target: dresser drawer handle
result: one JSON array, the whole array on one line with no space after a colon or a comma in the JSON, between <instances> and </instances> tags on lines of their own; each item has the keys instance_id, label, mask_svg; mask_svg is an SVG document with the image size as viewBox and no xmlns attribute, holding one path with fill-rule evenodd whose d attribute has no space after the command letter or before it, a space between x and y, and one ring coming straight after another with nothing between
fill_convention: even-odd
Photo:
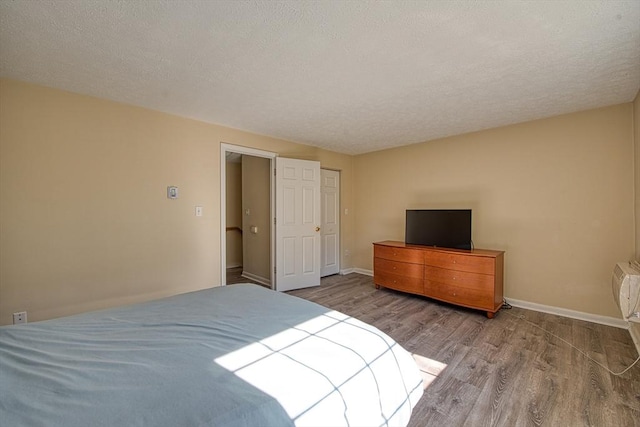
<instances>
[{"instance_id":1,"label":"dresser drawer handle","mask_svg":"<svg viewBox=\"0 0 640 427\"><path fill-rule=\"evenodd\" d=\"M396 270L396 266L393 266L393 270Z\"/></svg>"}]
</instances>

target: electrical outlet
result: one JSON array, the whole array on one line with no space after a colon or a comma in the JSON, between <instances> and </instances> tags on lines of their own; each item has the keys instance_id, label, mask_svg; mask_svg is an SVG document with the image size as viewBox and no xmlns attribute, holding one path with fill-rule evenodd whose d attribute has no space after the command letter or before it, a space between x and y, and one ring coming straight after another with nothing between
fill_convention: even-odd
<instances>
[{"instance_id":1,"label":"electrical outlet","mask_svg":"<svg viewBox=\"0 0 640 427\"><path fill-rule=\"evenodd\" d=\"M21 311L23 312L19 312L13 313L13 324L18 324L27 323L27 312L25 311Z\"/></svg>"},{"instance_id":2,"label":"electrical outlet","mask_svg":"<svg viewBox=\"0 0 640 427\"><path fill-rule=\"evenodd\" d=\"M345 249L344 253L346 257L347 256L350 256L351 252L349 249Z\"/></svg>"}]
</instances>

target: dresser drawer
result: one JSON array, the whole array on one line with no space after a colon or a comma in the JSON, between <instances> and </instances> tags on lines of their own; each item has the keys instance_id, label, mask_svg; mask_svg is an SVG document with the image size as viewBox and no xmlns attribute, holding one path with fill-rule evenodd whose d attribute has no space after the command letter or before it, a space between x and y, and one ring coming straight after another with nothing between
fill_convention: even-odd
<instances>
[{"instance_id":1,"label":"dresser drawer","mask_svg":"<svg viewBox=\"0 0 640 427\"><path fill-rule=\"evenodd\" d=\"M417 294L423 294L423 281L422 277L417 278L415 277L402 276L397 274L374 270L374 284L401 291Z\"/></svg>"},{"instance_id":2,"label":"dresser drawer","mask_svg":"<svg viewBox=\"0 0 640 427\"><path fill-rule=\"evenodd\" d=\"M430 266L447 268L447 269L485 274L494 274L495 268L495 259L491 257L479 256L472 256L464 254L460 254L445 252L429 251L425 253L424 264Z\"/></svg>"},{"instance_id":3,"label":"dresser drawer","mask_svg":"<svg viewBox=\"0 0 640 427\"><path fill-rule=\"evenodd\" d=\"M396 261L380 258L374 258L374 271L377 271L415 278L422 280L424 271L422 265Z\"/></svg>"},{"instance_id":4,"label":"dresser drawer","mask_svg":"<svg viewBox=\"0 0 640 427\"><path fill-rule=\"evenodd\" d=\"M378 245L374 245L374 257L391 260L396 260L408 263L423 264L423 251L417 249L405 248L401 248L389 246Z\"/></svg>"},{"instance_id":5,"label":"dresser drawer","mask_svg":"<svg viewBox=\"0 0 640 427\"><path fill-rule=\"evenodd\" d=\"M424 295L440 300L469 307L487 310L494 310L493 293L480 289L474 289L445 284L429 280L425 280L424 285Z\"/></svg>"},{"instance_id":6,"label":"dresser drawer","mask_svg":"<svg viewBox=\"0 0 640 427\"><path fill-rule=\"evenodd\" d=\"M452 270L436 267L424 266L424 279L441 283L447 285L452 285L467 288L480 290L484 292L493 291L495 283L495 277L491 275Z\"/></svg>"}]
</instances>

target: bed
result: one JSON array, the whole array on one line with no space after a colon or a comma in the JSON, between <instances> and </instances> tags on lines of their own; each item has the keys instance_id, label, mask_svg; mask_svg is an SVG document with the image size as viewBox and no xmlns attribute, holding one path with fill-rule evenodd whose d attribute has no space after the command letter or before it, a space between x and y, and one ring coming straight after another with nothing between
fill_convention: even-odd
<instances>
[{"instance_id":1,"label":"bed","mask_svg":"<svg viewBox=\"0 0 640 427\"><path fill-rule=\"evenodd\" d=\"M314 303L249 284L240 284L188 293L151 302L28 324L0 327L0 421L7 426L242 426L405 426L423 392L420 374L410 354L391 338L371 325Z\"/></svg>"}]
</instances>

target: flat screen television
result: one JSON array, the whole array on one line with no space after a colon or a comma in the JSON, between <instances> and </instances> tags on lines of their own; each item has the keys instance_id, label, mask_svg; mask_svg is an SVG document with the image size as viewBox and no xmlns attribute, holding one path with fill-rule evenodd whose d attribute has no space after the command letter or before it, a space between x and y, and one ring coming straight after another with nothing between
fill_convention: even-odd
<instances>
[{"instance_id":1,"label":"flat screen television","mask_svg":"<svg viewBox=\"0 0 640 427\"><path fill-rule=\"evenodd\" d=\"M411 244L459 249L471 249L471 219L472 211L468 209L442 210L406 210L405 243Z\"/></svg>"}]
</instances>

